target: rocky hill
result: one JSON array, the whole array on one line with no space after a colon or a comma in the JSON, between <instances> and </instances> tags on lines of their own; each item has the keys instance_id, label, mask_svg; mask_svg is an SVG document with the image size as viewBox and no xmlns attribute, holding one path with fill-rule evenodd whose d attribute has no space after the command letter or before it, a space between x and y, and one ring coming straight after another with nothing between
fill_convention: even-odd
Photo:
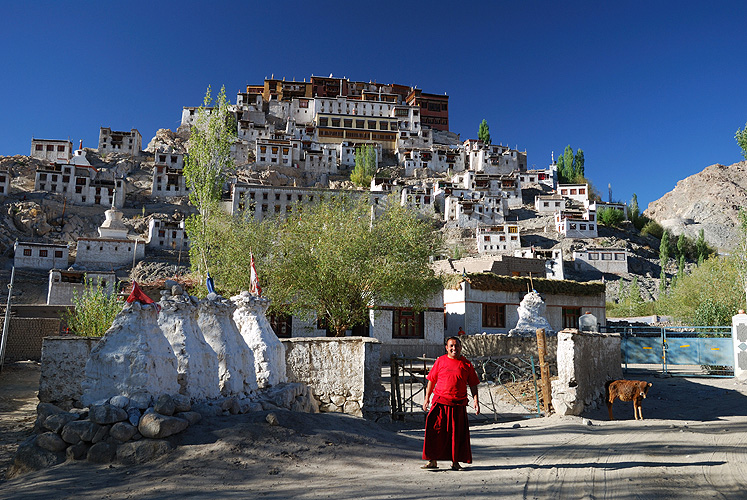
<instances>
[{"instance_id":1,"label":"rocky hill","mask_svg":"<svg viewBox=\"0 0 747 500\"><path fill-rule=\"evenodd\" d=\"M650 204L644 214L675 234L685 233L688 237L697 238L702 228L705 238L711 245L722 251L728 251L735 246L738 237L737 224L737 214L740 207L747 207L747 160L728 166L717 164L709 166L702 171L678 182L675 189Z\"/></svg>"}]
</instances>

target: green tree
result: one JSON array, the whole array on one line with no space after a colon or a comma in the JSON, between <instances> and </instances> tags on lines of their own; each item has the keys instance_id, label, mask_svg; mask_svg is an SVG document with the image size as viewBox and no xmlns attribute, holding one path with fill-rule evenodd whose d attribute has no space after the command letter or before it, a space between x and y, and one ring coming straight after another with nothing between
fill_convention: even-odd
<instances>
[{"instance_id":1,"label":"green tree","mask_svg":"<svg viewBox=\"0 0 747 500\"><path fill-rule=\"evenodd\" d=\"M669 259L669 235L668 231L664 231L662 234L660 243L659 252L660 264L663 271L666 267Z\"/></svg>"},{"instance_id":2,"label":"green tree","mask_svg":"<svg viewBox=\"0 0 747 500\"><path fill-rule=\"evenodd\" d=\"M704 325L731 325L731 317L739 308L744 308L745 300L745 294L738 268L738 258L733 255L728 257L718 257L706 259L702 265L694 269L691 274L682 276L671 286L668 294L664 297L660 296L658 303L659 311L663 314L671 315L674 319L685 324Z\"/></svg>"},{"instance_id":3,"label":"green tree","mask_svg":"<svg viewBox=\"0 0 747 500\"><path fill-rule=\"evenodd\" d=\"M629 215L630 220L635 226L640 214L639 204L638 203L637 194L634 193L630 202Z\"/></svg>"},{"instance_id":4,"label":"green tree","mask_svg":"<svg viewBox=\"0 0 747 500\"><path fill-rule=\"evenodd\" d=\"M747 122L743 130L737 129L735 136L737 143L741 149L743 157L747 160Z\"/></svg>"},{"instance_id":5,"label":"green tree","mask_svg":"<svg viewBox=\"0 0 747 500\"><path fill-rule=\"evenodd\" d=\"M700 266L708 256L709 252L708 246L705 240L704 235L704 229L701 229L699 233L698 238L695 243L698 263L698 266Z\"/></svg>"},{"instance_id":6,"label":"green tree","mask_svg":"<svg viewBox=\"0 0 747 500\"><path fill-rule=\"evenodd\" d=\"M558 157L557 164L560 183L580 183L585 176L584 162L585 162L583 150L579 149L574 155L573 148L569 145L567 145L562 155Z\"/></svg>"},{"instance_id":7,"label":"green tree","mask_svg":"<svg viewBox=\"0 0 747 500\"><path fill-rule=\"evenodd\" d=\"M486 145L491 145L491 140L488 123L484 118L479 126L478 135L478 139Z\"/></svg>"},{"instance_id":8,"label":"green tree","mask_svg":"<svg viewBox=\"0 0 747 500\"><path fill-rule=\"evenodd\" d=\"M305 208L301 218L289 218L280 226L270 273L270 295L277 307L287 313L298 315L315 313L317 318L325 318L331 330L342 336L349 327L366 322L370 305L386 303L408 304L417 309L421 307L440 289L440 282L429 265L430 257L439 252L442 244L440 234L429 224L391 198L386 201L384 214L372 219L371 207L366 198L354 200L342 196Z\"/></svg>"},{"instance_id":9,"label":"green tree","mask_svg":"<svg viewBox=\"0 0 747 500\"><path fill-rule=\"evenodd\" d=\"M233 172L234 164L229 150L236 139L232 122L236 120L229 107L223 86L214 101L211 96L211 88L208 87L201 107L196 110L194 125L190 128L190 137L187 145L188 153L183 170L187 186L190 191L189 198L191 203L199 211L186 219L185 225L190 241L190 259L194 270L203 275L207 272L207 255L214 242L208 239L210 219L217 214L223 184L227 175Z\"/></svg>"},{"instance_id":10,"label":"green tree","mask_svg":"<svg viewBox=\"0 0 747 500\"><path fill-rule=\"evenodd\" d=\"M738 224L740 235L738 244L733 253L734 264L740 279L741 288L744 292L746 298L747 296L747 210L743 207L738 210Z\"/></svg>"},{"instance_id":11,"label":"green tree","mask_svg":"<svg viewBox=\"0 0 747 500\"><path fill-rule=\"evenodd\" d=\"M84 287L81 294L74 290L72 301L74 309L62 314L62 318L73 333L80 336L102 336L112 324L117 314L122 310L123 304L122 298L118 296L116 289L110 292L103 287L92 282L85 276L84 281Z\"/></svg>"},{"instance_id":12,"label":"green tree","mask_svg":"<svg viewBox=\"0 0 747 500\"><path fill-rule=\"evenodd\" d=\"M377 167L377 156L376 149L371 145L364 145L355 149L355 165L350 178L353 183L362 187L370 187L371 180L376 173Z\"/></svg>"},{"instance_id":13,"label":"green tree","mask_svg":"<svg viewBox=\"0 0 747 500\"><path fill-rule=\"evenodd\" d=\"M597 213L597 218L599 223L605 226L610 227L619 227L624 219L624 215L622 211L609 207L605 207L600 209Z\"/></svg>"},{"instance_id":14,"label":"green tree","mask_svg":"<svg viewBox=\"0 0 747 500\"><path fill-rule=\"evenodd\" d=\"M659 287L660 297L667 292L667 279L665 271L663 267L662 266L660 273L660 278Z\"/></svg>"},{"instance_id":15,"label":"green tree","mask_svg":"<svg viewBox=\"0 0 747 500\"><path fill-rule=\"evenodd\" d=\"M677 241L675 255L677 258L679 260L686 255L687 251L687 242L684 233L679 235Z\"/></svg>"}]
</instances>

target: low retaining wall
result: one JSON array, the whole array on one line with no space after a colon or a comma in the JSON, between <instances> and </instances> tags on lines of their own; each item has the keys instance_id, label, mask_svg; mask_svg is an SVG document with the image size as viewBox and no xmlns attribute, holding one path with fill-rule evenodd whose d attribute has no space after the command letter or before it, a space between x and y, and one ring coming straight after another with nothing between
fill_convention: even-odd
<instances>
[{"instance_id":1,"label":"low retaining wall","mask_svg":"<svg viewBox=\"0 0 747 500\"><path fill-rule=\"evenodd\" d=\"M605 334L581 332L575 329L566 329L557 334L557 355L558 379L552 382L552 406L558 415L579 415L586 407L595 408L604 399L605 383L610 380L622 379L621 356L621 339L619 334Z\"/></svg>"},{"instance_id":2,"label":"low retaining wall","mask_svg":"<svg viewBox=\"0 0 747 500\"><path fill-rule=\"evenodd\" d=\"M463 349L462 354L469 359L474 359L482 357L495 357L515 355L533 355L537 368L539 365L537 343L536 337L510 337L506 335L484 333L475 335L466 335L461 337ZM546 346L547 352L544 358L549 362L551 374L558 374L557 361L557 351L558 339L555 335L546 337Z\"/></svg>"},{"instance_id":3,"label":"low retaining wall","mask_svg":"<svg viewBox=\"0 0 747 500\"><path fill-rule=\"evenodd\" d=\"M320 337L316 338L295 338L282 340L286 350L286 362L288 382L300 382L309 386L322 412L342 412L375 420L390 418L389 395L381 384L381 343L375 339L359 337L329 338ZM84 378L85 364L99 338L61 336L45 338L42 353L41 373L39 393L40 401L54 404L64 409L83 406L80 400L82 392L81 383Z\"/></svg>"},{"instance_id":4,"label":"low retaining wall","mask_svg":"<svg viewBox=\"0 0 747 500\"><path fill-rule=\"evenodd\" d=\"M286 349L286 371L289 382L301 382L308 385L319 404L320 412L340 412L376 420L390 417L389 395L381 384L381 344L378 340L364 337L344 337L338 338L316 337L281 339Z\"/></svg>"}]
</instances>

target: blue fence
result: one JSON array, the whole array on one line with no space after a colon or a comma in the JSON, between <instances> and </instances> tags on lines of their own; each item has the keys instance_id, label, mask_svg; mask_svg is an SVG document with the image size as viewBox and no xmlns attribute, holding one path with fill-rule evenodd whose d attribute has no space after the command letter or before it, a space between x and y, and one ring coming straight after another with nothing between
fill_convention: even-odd
<instances>
[{"instance_id":1,"label":"blue fence","mask_svg":"<svg viewBox=\"0 0 747 500\"><path fill-rule=\"evenodd\" d=\"M733 352L732 331L730 326L718 326L700 327L692 326L670 327L630 326L608 326L602 331L620 333L622 340L622 361L626 371L633 365L660 365L662 373L674 375L692 375L722 377L733 376L734 357Z\"/></svg>"}]
</instances>

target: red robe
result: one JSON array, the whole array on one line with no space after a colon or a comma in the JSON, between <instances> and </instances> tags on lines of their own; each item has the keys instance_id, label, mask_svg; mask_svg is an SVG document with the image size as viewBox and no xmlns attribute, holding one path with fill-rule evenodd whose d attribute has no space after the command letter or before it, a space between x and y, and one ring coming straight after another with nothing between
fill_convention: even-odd
<instances>
[{"instance_id":1,"label":"red robe","mask_svg":"<svg viewBox=\"0 0 747 500\"><path fill-rule=\"evenodd\" d=\"M468 402L467 387L479 385L479 379L472 364L465 358L452 359L444 355L437 359L427 378L435 384L431 408L426 418L425 436L422 459L427 460L450 460L454 462L472 463L468 421L466 407Z\"/></svg>"}]
</instances>

